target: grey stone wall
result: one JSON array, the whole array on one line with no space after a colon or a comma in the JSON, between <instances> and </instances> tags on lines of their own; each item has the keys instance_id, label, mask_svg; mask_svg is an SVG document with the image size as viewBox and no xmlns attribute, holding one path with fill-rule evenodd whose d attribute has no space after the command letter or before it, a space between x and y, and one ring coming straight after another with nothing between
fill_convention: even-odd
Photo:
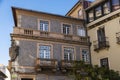
<instances>
[{"instance_id":1,"label":"grey stone wall","mask_svg":"<svg viewBox=\"0 0 120 80\"><path fill-rule=\"evenodd\" d=\"M18 61L18 65L23 66L29 66L34 67L35 65L35 61L37 57L37 43L41 43L40 42L30 41L25 40L21 40L20 43L19 55L17 59ZM65 44L53 43L49 43L53 45L53 58L58 60L60 62L62 58L62 47L63 45L66 46L64 45L68 46L71 44ZM77 60L80 60L80 48L82 47L78 46L72 46L75 47L76 57Z\"/></svg>"},{"instance_id":2,"label":"grey stone wall","mask_svg":"<svg viewBox=\"0 0 120 80\"><path fill-rule=\"evenodd\" d=\"M77 35L77 25L81 25L81 22L76 21L78 22L72 22L69 20L62 20L62 18L58 19L52 18L45 18L44 16L44 19L42 15L41 18L40 18L33 16L26 15L22 15L21 22L21 27L27 28L31 29L38 30L38 19L39 19L43 20L41 19L45 20L49 20L50 22L50 32L61 33L62 32L61 29L61 24L64 23L71 24L72 26L73 31L72 29L72 31L74 35ZM40 16L39 15L39 17L40 17Z\"/></svg>"},{"instance_id":3,"label":"grey stone wall","mask_svg":"<svg viewBox=\"0 0 120 80\"><path fill-rule=\"evenodd\" d=\"M36 30L38 29L37 25L38 27L37 18L37 17L30 16L24 15L22 15L21 22L21 27L28 28Z\"/></svg>"},{"instance_id":4,"label":"grey stone wall","mask_svg":"<svg viewBox=\"0 0 120 80\"><path fill-rule=\"evenodd\" d=\"M37 43L38 42L31 41L27 41L24 40L20 41L20 46L18 60L18 64L21 66L34 66L35 64L36 57L37 51L37 45L36 47Z\"/></svg>"}]
</instances>

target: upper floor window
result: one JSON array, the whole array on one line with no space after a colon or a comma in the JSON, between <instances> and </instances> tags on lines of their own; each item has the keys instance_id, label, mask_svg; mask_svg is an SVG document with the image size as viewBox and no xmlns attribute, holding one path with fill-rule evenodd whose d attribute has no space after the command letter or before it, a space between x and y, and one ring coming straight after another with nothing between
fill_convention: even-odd
<instances>
[{"instance_id":1,"label":"upper floor window","mask_svg":"<svg viewBox=\"0 0 120 80\"><path fill-rule=\"evenodd\" d=\"M78 26L77 31L77 35L80 36L86 36L86 32L84 27Z\"/></svg>"},{"instance_id":2,"label":"upper floor window","mask_svg":"<svg viewBox=\"0 0 120 80\"><path fill-rule=\"evenodd\" d=\"M98 38L98 42L102 42L106 41L105 32L105 30L103 26L101 29L100 27L97 31Z\"/></svg>"},{"instance_id":3,"label":"upper floor window","mask_svg":"<svg viewBox=\"0 0 120 80\"><path fill-rule=\"evenodd\" d=\"M78 12L78 17L81 17L82 15L82 10L81 8Z\"/></svg>"},{"instance_id":4,"label":"upper floor window","mask_svg":"<svg viewBox=\"0 0 120 80\"><path fill-rule=\"evenodd\" d=\"M82 59L84 62L88 62L89 63L90 62L89 51L87 49L83 49L82 52Z\"/></svg>"},{"instance_id":5,"label":"upper floor window","mask_svg":"<svg viewBox=\"0 0 120 80\"><path fill-rule=\"evenodd\" d=\"M98 18L102 16L102 13L101 6L99 6L95 8L95 12L96 18Z\"/></svg>"},{"instance_id":6,"label":"upper floor window","mask_svg":"<svg viewBox=\"0 0 120 80\"><path fill-rule=\"evenodd\" d=\"M112 9L113 11L119 9L120 7L120 0L112 0Z\"/></svg>"},{"instance_id":7,"label":"upper floor window","mask_svg":"<svg viewBox=\"0 0 120 80\"><path fill-rule=\"evenodd\" d=\"M40 58L50 59L51 47L47 45L43 45L39 46Z\"/></svg>"},{"instance_id":8,"label":"upper floor window","mask_svg":"<svg viewBox=\"0 0 120 80\"><path fill-rule=\"evenodd\" d=\"M70 34L71 29L70 31L71 28L71 25L67 24L63 24L63 34Z\"/></svg>"},{"instance_id":9,"label":"upper floor window","mask_svg":"<svg viewBox=\"0 0 120 80\"><path fill-rule=\"evenodd\" d=\"M94 19L93 10L90 10L88 13L88 18L89 22L92 22Z\"/></svg>"},{"instance_id":10,"label":"upper floor window","mask_svg":"<svg viewBox=\"0 0 120 80\"><path fill-rule=\"evenodd\" d=\"M102 67L108 67L109 69L108 58L102 58L104 59L100 59L101 68Z\"/></svg>"},{"instance_id":11,"label":"upper floor window","mask_svg":"<svg viewBox=\"0 0 120 80\"><path fill-rule=\"evenodd\" d=\"M110 2L106 2L105 4L104 2L103 9L104 14L106 14L110 13Z\"/></svg>"},{"instance_id":12,"label":"upper floor window","mask_svg":"<svg viewBox=\"0 0 120 80\"><path fill-rule=\"evenodd\" d=\"M49 22L47 21L40 20L40 30L43 31L48 31L49 29Z\"/></svg>"},{"instance_id":13,"label":"upper floor window","mask_svg":"<svg viewBox=\"0 0 120 80\"><path fill-rule=\"evenodd\" d=\"M65 47L64 50L64 60L73 60L74 58L74 48Z\"/></svg>"}]
</instances>

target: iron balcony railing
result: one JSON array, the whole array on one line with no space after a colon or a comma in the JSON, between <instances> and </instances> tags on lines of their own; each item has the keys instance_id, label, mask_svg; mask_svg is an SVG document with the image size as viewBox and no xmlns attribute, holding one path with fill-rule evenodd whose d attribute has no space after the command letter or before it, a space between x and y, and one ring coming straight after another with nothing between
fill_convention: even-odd
<instances>
[{"instance_id":1,"label":"iron balcony railing","mask_svg":"<svg viewBox=\"0 0 120 80\"><path fill-rule=\"evenodd\" d=\"M105 48L109 48L110 47L108 39L108 37L104 37L103 40L99 41L98 40L94 41L93 40L94 51L98 51Z\"/></svg>"}]
</instances>

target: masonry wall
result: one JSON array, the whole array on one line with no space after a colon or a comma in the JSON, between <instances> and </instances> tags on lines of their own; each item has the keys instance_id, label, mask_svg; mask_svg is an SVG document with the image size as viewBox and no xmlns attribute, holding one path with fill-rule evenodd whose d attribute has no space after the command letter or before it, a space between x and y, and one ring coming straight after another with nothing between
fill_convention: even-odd
<instances>
[{"instance_id":1,"label":"masonry wall","mask_svg":"<svg viewBox=\"0 0 120 80\"><path fill-rule=\"evenodd\" d=\"M105 22L105 23L98 26L89 30L88 29L88 34L90 37L90 41L93 43L95 40L97 40L97 30L101 27L105 27L105 34L107 38L108 36L108 39L110 47L107 49L103 49L98 52L94 51L94 47L92 43L92 45L91 48L92 64L97 65L101 66L100 65L100 59L105 58L107 57L109 61L108 60L110 69L113 69L120 72L120 65L119 60L120 62L120 56L119 58L120 54L119 55L120 51L120 44L117 44L116 33L119 32L120 32L120 24L119 20L120 22L120 17L116 17L118 18L115 18L107 22Z\"/></svg>"},{"instance_id":2,"label":"masonry wall","mask_svg":"<svg viewBox=\"0 0 120 80\"><path fill-rule=\"evenodd\" d=\"M62 33L62 25L63 23L71 25L72 31L73 32L69 34L76 35L77 35L77 27L79 24L82 28L83 27L83 23L81 21L68 19L60 18L53 18L52 16L46 17L48 16L44 17L46 16L40 16L26 15L21 15L21 19L20 23L21 27L35 30L39 30L38 26L39 28L39 20L45 20L49 21L49 24L50 32L58 33Z\"/></svg>"},{"instance_id":3,"label":"masonry wall","mask_svg":"<svg viewBox=\"0 0 120 80\"><path fill-rule=\"evenodd\" d=\"M80 60L80 56L81 52L80 50L84 47L83 46L77 45L72 44L60 43L53 42L41 41L37 41L23 40L19 40L19 48L20 46L19 52L19 56L17 57L18 65L21 66L25 66L34 67L35 65L35 61L37 57L37 53L39 56L39 53L37 49L40 47L36 44L46 44L54 46L53 47L53 59L57 59L59 61L63 60L62 59L62 55L63 51L62 53L62 48L63 46L67 46L70 47L68 46L75 48L74 51L76 53L75 58L76 56L76 60ZM86 49L87 47L84 46Z\"/></svg>"}]
</instances>

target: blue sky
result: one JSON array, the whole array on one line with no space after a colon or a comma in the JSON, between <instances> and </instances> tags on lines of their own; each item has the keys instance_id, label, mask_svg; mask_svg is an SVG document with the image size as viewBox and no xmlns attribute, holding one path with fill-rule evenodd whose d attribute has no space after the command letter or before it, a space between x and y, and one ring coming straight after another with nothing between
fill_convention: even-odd
<instances>
[{"instance_id":1,"label":"blue sky","mask_svg":"<svg viewBox=\"0 0 120 80\"><path fill-rule=\"evenodd\" d=\"M14 23L12 13L11 6L19 7L22 8L35 10L40 11L51 13L63 15L65 15L72 7L78 0L0 0L0 47L1 45L0 50L0 64L8 65L9 55L9 48L11 44L10 42L11 38L10 37L10 32L11 34L13 29Z\"/></svg>"}]
</instances>

